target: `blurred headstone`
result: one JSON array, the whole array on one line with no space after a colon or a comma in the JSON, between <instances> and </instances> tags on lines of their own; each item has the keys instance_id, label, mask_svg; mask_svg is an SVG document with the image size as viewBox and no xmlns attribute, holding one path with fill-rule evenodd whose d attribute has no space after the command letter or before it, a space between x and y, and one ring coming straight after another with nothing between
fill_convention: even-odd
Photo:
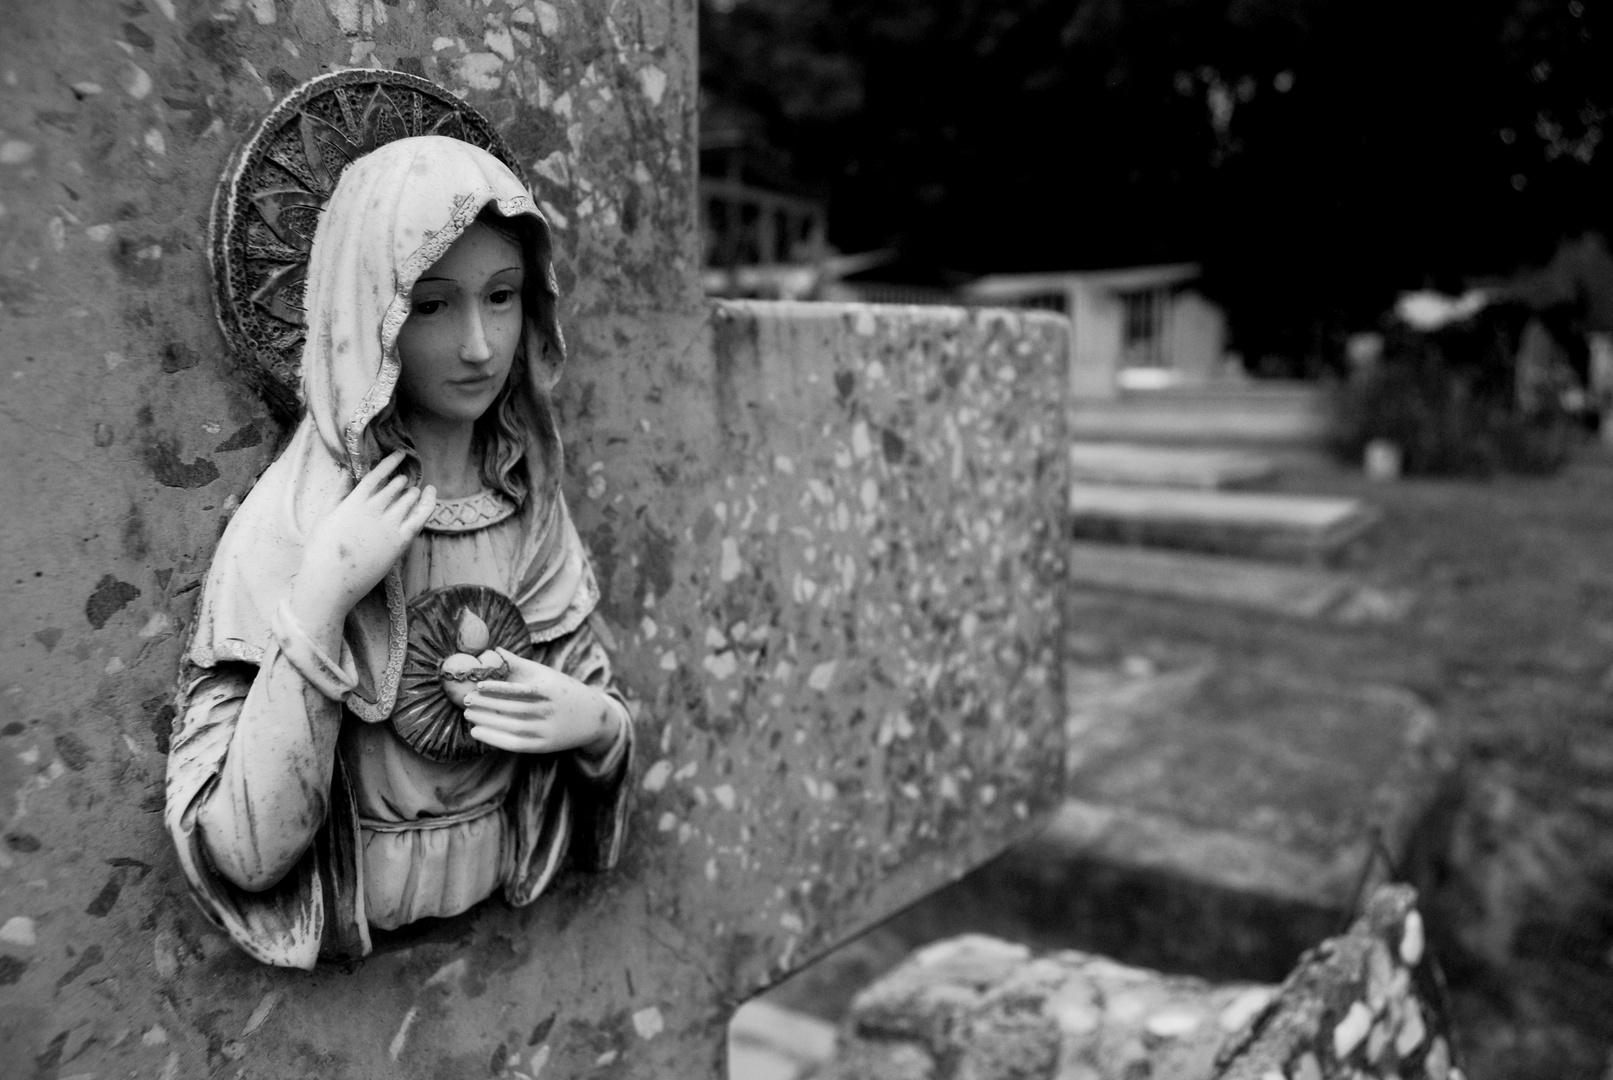
<instances>
[{"instance_id":1,"label":"blurred headstone","mask_svg":"<svg viewBox=\"0 0 1613 1080\"><path fill-rule=\"evenodd\" d=\"M1363 453L1363 465L1366 476L1374 481L1390 481L1398 479L1402 475L1403 463L1403 454L1399 445L1391 440L1382 438L1369 441Z\"/></svg>"}]
</instances>

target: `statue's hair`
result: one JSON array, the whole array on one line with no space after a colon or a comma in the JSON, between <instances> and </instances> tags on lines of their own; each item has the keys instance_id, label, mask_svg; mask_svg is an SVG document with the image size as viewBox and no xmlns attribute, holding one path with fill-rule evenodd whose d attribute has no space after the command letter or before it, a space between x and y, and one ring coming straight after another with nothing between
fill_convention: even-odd
<instances>
[{"instance_id":1,"label":"statue's hair","mask_svg":"<svg viewBox=\"0 0 1613 1080\"><path fill-rule=\"evenodd\" d=\"M545 413L524 403L522 399L535 392L528 365L527 351L531 343L552 348L538 313L540 300L547 297L544 280L546 267L530 265L537 247L525 220L505 218L489 206L475 220L522 251L526 283L522 289L524 331L521 335L506 383L488 410L476 421L472 452L479 455L478 467L481 483L523 506L535 483L528 451L542 433L534 429ZM407 404L397 391L369 427L381 457L401 448L405 454L404 468L412 483L419 483L421 472L419 457L405 426Z\"/></svg>"}]
</instances>

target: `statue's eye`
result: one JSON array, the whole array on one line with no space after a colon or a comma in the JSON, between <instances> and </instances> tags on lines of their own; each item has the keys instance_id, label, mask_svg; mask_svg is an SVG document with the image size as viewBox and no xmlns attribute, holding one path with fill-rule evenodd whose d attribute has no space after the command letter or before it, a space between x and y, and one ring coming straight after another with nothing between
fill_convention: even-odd
<instances>
[{"instance_id":1,"label":"statue's eye","mask_svg":"<svg viewBox=\"0 0 1613 1080\"><path fill-rule=\"evenodd\" d=\"M445 301L438 299L429 299L416 302L412 308L412 314L427 316L435 314L444 307Z\"/></svg>"}]
</instances>

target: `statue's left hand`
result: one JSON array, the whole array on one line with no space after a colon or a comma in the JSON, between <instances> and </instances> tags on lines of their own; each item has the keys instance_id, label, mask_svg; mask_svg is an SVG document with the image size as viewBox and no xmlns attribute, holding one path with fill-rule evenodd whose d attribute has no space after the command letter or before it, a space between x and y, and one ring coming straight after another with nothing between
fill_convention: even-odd
<instances>
[{"instance_id":1,"label":"statue's left hand","mask_svg":"<svg viewBox=\"0 0 1613 1080\"><path fill-rule=\"evenodd\" d=\"M617 703L609 696L557 670L501 648L497 650L509 667L508 679L482 681L466 699L464 716L471 726L470 735L490 746L520 753L549 753L577 749L602 755L614 744L622 721Z\"/></svg>"}]
</instances>

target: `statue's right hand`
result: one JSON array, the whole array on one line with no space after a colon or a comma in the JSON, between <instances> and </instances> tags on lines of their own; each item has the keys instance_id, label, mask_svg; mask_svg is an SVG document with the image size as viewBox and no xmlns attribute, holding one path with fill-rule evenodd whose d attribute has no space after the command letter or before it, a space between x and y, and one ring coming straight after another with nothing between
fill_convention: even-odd
<instances>
[{"instance_id":1,"label":"statue's right hand","mask_svg":"<svg viewBox=\"0 0 1613 1080\"><path fill-rule=\"evenodd\" d=\"M405 552L435 508L436 496L434 487L415 488L398 469L405 457L401 450L387 456L365 475L339 505L310 531L303 555L294 604L300 615L328 623L333 619L337 625L356 602L374 588ZM325 608L317 614L308 608Z\"/></svg>"}]
</instances>

